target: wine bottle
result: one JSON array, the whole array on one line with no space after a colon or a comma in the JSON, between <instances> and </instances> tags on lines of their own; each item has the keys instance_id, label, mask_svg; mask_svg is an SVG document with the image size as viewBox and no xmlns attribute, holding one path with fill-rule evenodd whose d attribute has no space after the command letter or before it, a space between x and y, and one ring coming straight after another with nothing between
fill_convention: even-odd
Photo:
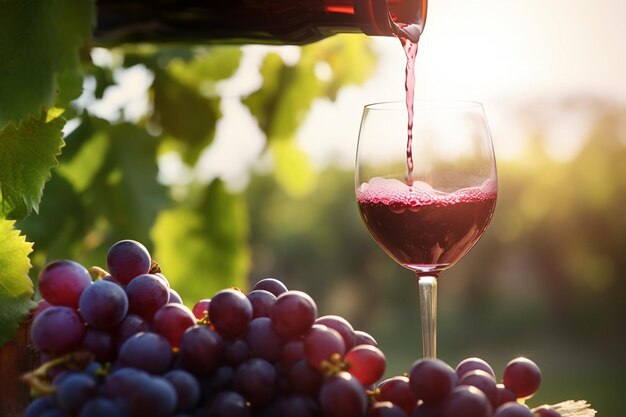
<instances>
[{"instance_id":1,"label":"wine bottle","mask_svg":"<svg viewBox=\"0 0 626 417\"><path fill-rule=\"evenodd\" d=\"M97 5L97 24L94 34L96 43L103 45L126 43L151 42L161 43L174 42L226 43L306 44L340 33L364 33L368 35L397 36L417 42L426 20L427 0L98 0Z\"/></svg>"}]
</instances>

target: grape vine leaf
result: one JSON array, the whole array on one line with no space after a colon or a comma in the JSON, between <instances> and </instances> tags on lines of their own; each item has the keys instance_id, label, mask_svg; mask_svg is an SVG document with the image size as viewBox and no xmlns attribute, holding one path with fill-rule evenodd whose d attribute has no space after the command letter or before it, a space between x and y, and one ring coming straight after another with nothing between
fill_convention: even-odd
<instances>
[{"instance_id":1,"label":"grape vine leaf","mask_svg":"<svg viewBox=\"0 0 626 417\"><path fill-rule=\"evenodd\" d=\"M14 337L17 326L21 320L35 304L31 299L33 293L33 285L28 275L31 265L28 255L32 252L32 243L26 242L25 238L19 231L14 229L15 220L0 219L0 346Z\"/></svg>"},{"instance_id":2,"label":"grape vine leaf","mask_svg":"<svg viewBox=\"0 0 626 417\"><path fill-rule=\"evenodd\" d=\"M249 224L245 202L241 196L229 193L220 180L216 180L205 188L198 207L180 207L162 212L150 234L155 246L154 256L172 285L179 291L183 299L191 302L205 296L209 297L218 290L228 286L246 287L246 277L250 263L247 243Z\"/></svg>"},{"instance_id":3,"label":"grape vine leaf","mask_svg":"<svg viewBox=\"0 0 626 417\"><path fill-rule=\"evenodd\" d=\"M15 219L23 218L33 210L37 211L45 183L50 177L50 170L57 165L57 157L60 153L63 145L62 129L66 121L60 116L61 112L58 108L52 110L38 118L30 118L22 122L16 127L11 124L4 129L0 131L0 216Z\"/></svg>"},{"instance_id":4,"label":"grape vine leaf","mask_svg":"<svg viewBox=\"0 0 626 417\"><path fill-rule=\"evenodd\" d=\"M41 109L51 107L55 104L62 108L82 91L78 50L91 34L91 28L95 19L94 0L20 1L4 1L0 18L0 129L4 128L10 123L17 125L20 121L40 113Z\"/></svg>"}]
</instances>

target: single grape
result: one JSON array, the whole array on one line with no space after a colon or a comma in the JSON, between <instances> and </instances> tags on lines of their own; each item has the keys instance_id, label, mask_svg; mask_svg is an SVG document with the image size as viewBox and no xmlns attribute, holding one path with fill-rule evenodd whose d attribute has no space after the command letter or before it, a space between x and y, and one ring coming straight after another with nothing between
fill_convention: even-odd
<instances>
[{"instance_id":1,"label":"single grape","mask_svg":"<svg viewBox=\"0 0 626 417\"><path fill-rule=\"evenodd\" d=\"M197 375L208 375L217 369L220 364L223 354L223 350L222 339L218 333L204 326L195 326L188 329L182 336L179 348L179 354L183 367L187 370Z\"/></svg>"},{"instance_id":2,"label":"single grape","mask_svg":"<svg viewBox=\"0 0 626 417\"><path fill-rule=\"evenodd\" d=\"M128 314L116 328L114 332L115 334L115 339L117 346L119 346L130 337L136 334L141 332L145 332L149 331L150 327L148 323L144 319L137 315L133 314Z\"/></svg>"},{"instance_id":3,"label":"single grape","mask_svg":"<svg viewBox=\"0 0 626 417\"><path fill-rule=\"evenodd\" d=\"M353 327L347 320L340 316L334 315L328 315L317 318L315 322L317 324L322 324L338 332L341 336L344 342L345 348L348 352L355 344L355 338L356 340L355 332Z\"/></svg>"},{"instance_id":4,"label":"single grape","mask_svg":"<svg viewBox=\"0 0 626 417\"><path fill-rule=\"evenodd\" d=\"M132 417L168 417L173 414L176 408L177 398L177 393L173 386L165 379L144 374L139 383L128 394L128 407Z\"/></svg>"},{"instance_id":5,"label":"single grape","mask_svg":"<svg viewBox=\"0 0 626 417\"><path fill-rule=\"evenodd\" d=\"M182 304L180 305L184 304L182 298L178 292L170 288L169 291L169 303Z\"/></svg>"},{"instance_id":6,"label":"single grape","mask_svg":"<svg viewBox=\"0 0 626 417\"><path fill-rule=\"evenodd\" d=\"M123 417L123 413L117 405L112 401L108 399L102 398L94 398L86 403L81 409L77 417Z\"/></svg>"},{"instance_id":7,"label":"single grape","mask_svg":"<svg viewBox=\"0 0 626 417\"><path fill-rule=\"evenodd\" d=\"M313 324L317 316L317 307L313 299L305 293L300 291L288 291L281 294L277 299L272 309L271 316L272 322L278 334L287 339L295 339L307 333Z\"/></svg>"},{"instance_id":8,"label":"single grape","mask_svg":"<svg viewBox=\"0 0 626 417\"><path fill-rule=\"evenodd\" d=\"M517 398L516 394L512 391L504 386L504 384L498 384L496 385L498 392L498 397L497 404L495 405L499 406L507 402L515 402Z\"/></svg>"},{"instance_id":9,"label":"single grape","mask_svg":"<svg viewBox=\"0 0 626 417\"><path fill-rule=\"evenodd\" d=\"M319 407L315 401L310 397L302 395L294 395L286 398L278 404L280 417L316 417L320 415ZM267 417L274 417L277 415L269 412L268 412Z\"/></svg>"},{"instance_id":10,"label":"single grape","mask_svg":"<svg viewBox=\"0 0 626 417\"><path fill-rule=\"evenodd\" d=\"M169 282L165 275L159 272L156 273L150 274L153 275L161 281L167 288L171 290L171 287Z\"/></svg>"},{"instance_id":11,"label":"single grape","mask_svg":"<svg viewBox=\"0 0 626 417\"><path fill-rule=\"evenodd\" d=\"M253 290L263 290L267 291L271 293L276 297L277 297L284 293L288 291L287 287L280 281L276 279L272 278L266 278L259 281L254 285Z\"/></svg>"},{"instance_id":12,"label":"single grape","mask_svg":"<svg viewBox=\"0 0 626 417\"><path fill-rule=\"evenodd\" d=\"M109 329L115 326L121 322L127 314L129 306L129 301L125 292L121 287L108 281L97 281L83 291L79 302L80 314L87 324L98 329Z\"/></svg>"},{"instance_id":13,"label":"single grape","mask_svg":"<svg viewBox=\"0 0 626 417\"><path fill-rule=\"evenodd\" d=\"M304 343L302 340L290 340L283 346L281 356L281 363L286 369L298 360L303 359L305 354Z\"/></svg>"},{"instance_id":14,"label":"single grape","mask_svg":"<svg viewBox=\"0 0 626 417\"><path fill-rule=\"evenodd\" d=\"M233 391L224 391L215 396L207 408L205 413L201 414L202 417L250 417L251 413L250 406L242 395Z\"/></svg>"},{"instance_id":15,"label":"single grape","mask_svg":"<svg viewBox=\"0 0 626 417\"><path fill-rule=\"evenodd\" d=\"M540 407L540 408L534 410L533 413L534 417L561 417L561 414L557 411L551 408L544 407Z\"/></svg>"},{"instance_id":16,"label":"single grape","mask_svg":"<svg viewBox=\"0 0 626 417\"><path fill-rule=\"evenodd\" d=\"M224 391L230 391L234 389L234 380L235 370L229 366L221 366L208 378L200 379L202 393L201 400L204 404L207 398L211 398L216 393Z\"/></svg>"},{"instance_id":17,"label":"single grape","mask_svg":"<svg viewBox=\"0 0 626 417\"><path fill-rule=\"evenodd\" d=\"M49 410L52 410L56 407L53 401L51 396L47 396L43 397L39 397L33 400L27 407L24 413L23 417L39 417Z\"/></svg>"},{"instance_id":18,"label":"single grape","mask_svg":"<svg viewBox=\"0 0 626 417\"><path fill-rule=\"evenodd\" d=\"M478 370L483 371L491 375L495 382L496 377L494 372L492 368L487 362L482 359L476 357L472 357L463 360L457 365L456 370L457 375L460 380L466 373L471 371Z\"/></svg>"},{"instance_id":19,"label":"single grape","mask_svg":"<svg viewBox=\"0 0 626 417\"><path fill-rule=\"evenodd\" d=\"M316 395L323 381L323 375L318 371L311 367L306 359L301 359L292 364L287 371L287 378L289 382L291 390L295 393L301 394Z\"/></svg>"},{"instance_id":20,"label":"single grape","mask_svg":"<svg viewBox=\"0 0 626 417\"><path fill-rule=\"evenodd\" d=\"M347 372L341 372L323 382L319 395L319 403L325 417L363 417L366 413L368 402L368 398L364 388L357 379L353 377Z\"/></svg>"},{"instance_id":21,"label":"single grape","mask_svg":"<svg viewBox=\"0 0 626 417\"><path fill-rule=\"evenodd\" d=\"M495 412L494 417L533 417L533 414L527 406L516 402L508 402L498 407Z\"/></svg>"},{"instance_id":22,"label":"single grape","mask_svg":"<svg viewBox=\"0 0 626 417\"><path fill-rule=\"evenodd\" d=\"M441 360L425 358L414 362L409 373L409 381L412 392L417 399L421 399L425 403L440 403L446 399L456 385L458 378L454 370L447 364Z\"/></svg>"},{"instance_id":23,"label":"single grape","mask_svg":"<svg viewBox=\"0 0 626 417\"><path fill-rule=\"evenodd\" d=\"M492 409L488 399L479 389L471 386L458 386L451 393L444 403L441 417L491 417L492 413Z\"/></svg>"},{"instance_id":24,"label":"single grape","mask_svg":"<svg viewBox=\"0 0 626 417\"><path fill-rule=\"evenodd\" d=\"M538 389L541 382L541 372L538 366L532 361L526 358L520 357L510 361L506 366L503 375L503 380L504 386L514 392L518 398L530 398Z\"/></svg>"},{"instance_id":25,"label":"single grape","mask_svg":"<svg viewBox=\"0 0 626 417\"><path fill-rule=\"evenodd\" d=\"M374 337L367 333L363 331L357 330L355 330L355 340L354 345L363 345L363 344L377 347L378 345L377 341L374 338Z\"/></svg>"},{"instance_id":26,"label":"single grape","mask_svg":"<svg viewBox=\"0 0 626 417\"><path fill-rule=\"evenodd\" d=\"M227 339L235 338L243 335L252 317L252 306L250 302L242 292L234 289L225 289L217 293L211 300L209 307L209 315L211 322L217 331Z\"/></svg>"},{"instance_id":27,"label":"single grape","mask_svg":"<svg viewBox=\"0 0 626 417\"><path fill-rule=\"evenodd\" d=\"M486 396L494 409L498 406L498 389L495 381L490 374L481 370L473 370L465 373L458 383L460 385L474 386L483 392Z\"/></svg>"},{"instance_id":28,"label":"single grape","mask_svg":"<svg viewBox=\"0 0 626 417\"><path fill-rule=\"evenodd\" d=\"M421 403L415 406L413 413L408 415L411 417L442 417L442 409L445 402L442 404L431 404Z\"/></svg>"},{"instance_id":29,"label":"single grape","mask_svg":"<svg viewBox=\"0 0 626 417\"><path fill-rule=\"evenodd\" d=\"M323 325L319 324L314 324L304 338L305 355L310 365L317 370L325 371L335 355L337 361L342 358L345 352L345 348L343 340L338 332Z\"/></svg>"},{"instance_id":30,"label":"single grape","mask_svg":"<svg viewBox=\"0 0 626 417\"><path fill-rule=\"evenodd\" d=\"M60 260L49 263L40 273L38 280L38 286L41 296L52 305L66 306L76 309L78 308L80 296L84 289L92 284L91 276L87 270L82 265L70 260Z\"/></svg>"},{"instance_id":31,"label":"single grape","mask_svg":"<svg viewBox=\"0 0 626 417\"><path fill-rule=\"evenodd\" d=\"M55 394L56 401L60 409L69 415L73 415L77 413L87 401L96 395L97 391L97 385L95 380L89 375L82 373L73 373L65 378L57 387Z\"/></svg>"},{"instance_id":32,"label":"single grape","mask_svg":"<svg viewBox=\"0 0 626 417\"><path fill-rule=\"evenodd\" d=\"M80 346L85 332L85 325L75 310L69 307L61 306L53 306L40 313L38 317L33 321L31 328L31 340L36 349L50 355L58 355L69 352Z\"/></svg>"},{"instance_id":33,"label":"single grape","mask_svg":"<svg viewBox=\"0 0 626 417\"><path fill-rule=\"evenodd\" d=\"M151 321L156 311L168 303L169 299L169 290L161 280L152 274L143 274L135 277L126 288L126 292L128 296L129 306L129 312L140 316L146 320Z\"/></svg>"},{"instance_id":34,"label":"single grape","mask_svg":"<svg viewBox=\"0 0 626 417\"><path fill-rule=\"evenodd\" d=\"M192 311L197 320L203 319L206 315L208 318L208 312L211 299L203 299L201 300L200 300L193 306Z\"/></svg>"},{"instance_id":35,"label":"single grape","mask_svg":"<svg viewBox=\"0 0 626 417\"><path fill-rule=\"evenodd\" d=\"M253 356L259 358L272 362L276 361L281 357L282 351L282 341L273 328L271 320L267 317L259 317L250 321L246 336L246 341Z\"/></svg>"},{"instance_id":36,"label":"single grape","mask_svg":"<svg viewBox=\"0 0 626 417\"><path fill-rule=\"evenodd\" d=\"M236 390L240 393L251 403L253 407L261 407L269 404L274 397L275 393L275 384L277 376L276 371L270 362L257 358L253 358L241 364L236 370L234 380Z\"/></svg>"},{"instance_id":37,"label":"single grape","mask_svg":"<svg viewBox=\"0 0 626 417\"><path fill-rule=\"evenodd\" d=\"M167 304L158 310L155 314L152 321L152 330L157 333L165 337L170 343L173 348L178 348L182 336L185 331L196 324L196 320L192 312L186 307L180 304Z\"/></svg>"},{"instance_id":38,"label":"single grape","mask_svg":"<svg viewBox=\"0 0 626 417\"><path fill-rule=\"evenodd\" d=\"M390 402L374 402L370 407L367 417L407 417L407 414L399 407Z\"/></svg>"},{"instance_id":39,"label":"single grape","mask_svg":"<svg viewBox=\"0 0 626 417\"><path fill-rule=\"evenodd\" d=\"M135 335L127 339L120 347L118 359L122 366L129 366L154 374L162 374L169 369L172 361L172 348L167 339L158 334L150 332L143 332Z\"/></svg>"},{"instance_id":40,"label":"single grape","mask_svg":"<svg viewBox=\"0 0 626 417\"><path fill-rule=\"evenodd\" d=\"M348 365L348 372L358 379L365 386L376 383L384 374L386 366L386 359L382 351L376 347L368 345L358 345L346 353L345 360Z\"/></svg>"},{"instance_id":41,"label":"single grape","mask_svg":"<svg viewBox=\"0 0 626 417\"><path fill-rule=\"evenodd\" d=\"M148 250L140 243L133 240L122 240L111 246L107 254L107 264L108 272L119 282L123 285L127 285L133 278L140 275L149 273L152 261Z\"/></svg>"},{"instance_id":42,"label":"single grape","mask_svg":"<svg viewBox=\"0 0 626 417\"><path fill-rule=\"evenodd\" d=\"M407 415L411 415L416 405L417 401L410 387L408 377L404 376L396 376L382 381L378 386L378 392L376 396L376 400L382 402L390 402L402 408Z\"/></svg>"},{"instance_id":43,"label":"single grape","mask_svg":"<svg viewBox=\"0 0 626 417\"><path fill-rule=\"evenodd\" d=\"M181 412L190 412L194 410L199 403L201 391L198 381L192 374L183 370L174 370L167 372L163 377L175 388L177 395L177 400L176 411Z\"/></svg>"},{"instance_id":44,"label":"single grape","mask_svg":"<svg viewBox=\"0 0 626 417\"><path fill-rule=\"evenodd\" d=\"M253 308L253 318L264 317L270 317L271 309L274 304L276 300L276 296L270 292L265 290L252 290L247 296Z\"/></svg>"},{"instance_id":45,"label":"single grape","mask_svg":"<svg viewBox=\"0 0 626 417\"><path fill-rule=\"evenodd\" d=\"M226 363L231 366L237 366L245 361L250 358L250 348L245 340L241 339L236 339L232 340L224 341L224 358Z\"/></svg>"},{"instance_id":46,"label":"single grape","mask_svg":"<svg viewBox=\"0 0 626 417\"><path fill-rule=\"evenodd\" d=\"M111 361L114 357L114 344L113 339L110 333L106 331L93 328L87 327L81 346L93 354L96 360L104 363Z\"/></svg>"}]
</instances>

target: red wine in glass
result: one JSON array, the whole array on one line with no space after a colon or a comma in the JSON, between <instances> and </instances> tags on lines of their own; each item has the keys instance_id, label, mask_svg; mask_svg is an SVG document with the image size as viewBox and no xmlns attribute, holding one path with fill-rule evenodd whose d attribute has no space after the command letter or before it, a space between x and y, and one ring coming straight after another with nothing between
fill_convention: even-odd
<instances>
[{"instance_id":1,"label":"red wine in glass","mask_svg":"<svg viewBox=\"0 0 626 417\"><path fill-rule=\"evenodd\" d=\"M437 273L454 264L472 248L486 229L494 213L496 202L496 189L488 180L483 186L466 188L450 193L444 193L434 190L427 184L417 181L410 186L394 179L374 178L357 189L356 197L363 220L373 237L386 252L398 263L413 271L427 273Z\"/></svg>"}]
</instances>

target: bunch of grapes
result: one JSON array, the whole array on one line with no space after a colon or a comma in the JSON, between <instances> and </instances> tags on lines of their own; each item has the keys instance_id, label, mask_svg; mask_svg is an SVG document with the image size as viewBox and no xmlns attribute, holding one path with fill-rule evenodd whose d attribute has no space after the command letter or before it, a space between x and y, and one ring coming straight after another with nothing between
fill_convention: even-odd
<instances>
[{"instance_id":1,"label":"bunch of grapes","mask_svg":"<svg viewBox=\"0 0 626 417\"><path fill-rule=\"evenodd\" d=\"M415 362L407 374L382 380L387 361L373 337L355 329L346 319L331 315L319 317L314 300L304 292L289 290L280 281L270 278L259 281L247 295L237 289L225 289L197 302L191 310L184 306L144 246L135 241L125 240L112 245L107 256L107 272L99 268L88 270L71 260L53 261L41 271L38 286L43 299L35 310L31 331L32 344L41 354L43 365L24 377L40 395L27 408L23 417L531 417L557 417L559 413L549 408L532 411L521 401L535 394L541 379L539 368L528 359L520 358L511 361L504 370L503 384L497 384L494 372L486 362L476 358L465 359L454 369L441 360L423 359Z\"/></svg>"}]
</instances>

